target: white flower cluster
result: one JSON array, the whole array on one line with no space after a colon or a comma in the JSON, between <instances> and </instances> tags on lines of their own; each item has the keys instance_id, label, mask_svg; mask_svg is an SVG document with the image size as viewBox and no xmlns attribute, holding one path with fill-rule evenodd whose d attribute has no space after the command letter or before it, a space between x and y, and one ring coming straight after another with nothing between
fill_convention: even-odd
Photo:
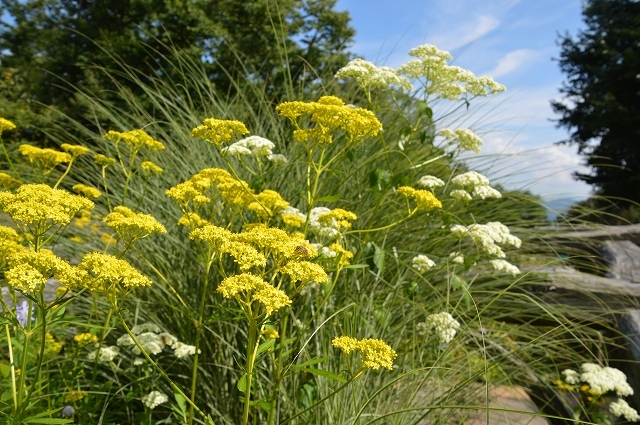
<instances>
[{"instance_id":1,"label":"white flower cluster","mask_svg":"<svg viewBox=\"0 0 640 425\"><path fill-rule=\"evenodd\" d=\"M436 265L435 262L430 259L425 255L421 255L415 256L412 260L412 268L416 269L420 274L424 273L428 271Z\"/></svg>"},{"instance_id":2,"label":"white flower cluster","mask_svg":"<svg viewBox=\"0 0 640 425\"><path fill-rule=\"evenodd\" d=\"M474 171L470 171L458 175L452 178L451 182L472 192L470 193L466 190L455 190L450 193L451 196L459 200L471 200L473 197L483 199L490 198L501 198L502 194L498 191L490 186L490 182L487 177Z\"/></svg>"},{"instance_id":3,"label":"white flower cluster","mask_svg":"<svg viewBox=\"0 0 640 425\"><path fill-rule=\"evenodd\" d=\"M259 136L253 135L238 141L226 147L222 148L222 153L227 155L234 156L252 155L257 158L264 157L271 162L277 165L281 164L285 164L289 161L284 155L278 154L273 154L274 143L267 139Z\"/></svg>"},{"instance_id":4,"label":"white flower cluster","mask_svg":"<svg viewBox=\"0 0 640 425\"><path fill-rule=\"evenodd\" d=\"M119 347L115 346L107 346L103 345L100 349L100 353L98 359L99 362L108 362L113 361L114 358L119 355L120 351ZM89 360L95 360L97 355L98 351L99 350L95 350L86 355Z\"/></svg>"},{"instance_id":5,"label":"white flower cluster","mask_svg":"<svg viewBox=\"0 0 640 425\"><path fill-rule=\"evenodd\" d=\"M335 258L337 255L337 253L329 248L321 244L317 243L312 243L311 245L316 249L319 255L324 257L327 258Z\"/></svg>"},{"instance_id":6,"label":"white flower cluster","mask_svg":"<svg viewBox=\"0 0 640 425\"><path fill-rule=\"evenodd\" d=\"M432 190L437 187L441 187L445 185L444 181L434 176L429 175L425 175L420 178L417 183L418 186L426 188Z\"/></svg>"},{"instance_id":7,"label":"white flower cluster","mask_svg":"<svg viewBox=\"0 0 640 425\"><path fill-rule=\"evenodd\" d=\"M459 129L453 130L446 128L439 131L439 135L445 138L446 141L452 143L456 143L460 149L478 152L479 154L483 141L476 133L469 129Z\"/></svg>"},{"instance_id":8,"label":"white flower cluster","mask_svg":"<svg viewBox=\"0 0 640 425\"><path fill-rule=\"evenodd\" d=\"M451 226L451 232L460 237L469 237L487 253L492 256L503 258L507 256L498 244L504 244L513 246L518 249L521 245L521 241L518 237L511 235L508 227L499 222L490 222L486 224L473 224L469 226L465 226L457 224Z\"/></svg>"},{"instance_id":9,"label":"white flower cluster","mask_svg":"<svg viewBox=\"0 0 640 425\"><path fill-rule=\"evenodd\" d=\"M627 382L626 375L621 371L615 368L607 367L602 367L593 363L585 363L581 365L580 381L587 383L591 388L590 392L594 394L604 394L610 391L614 391L619 396L625 396L632 395L634 391Z\"/></svg>"},{"instance_id":10,"label":"white flower cluster","mask_svg":"<svg viewBox=\"0 0 640 425\"><path fill-rule=\"evenodd\" d=\"M358 85L364 89L379 88L383 88L391 86L398 86L406 90L412 90L412 86L409 80L399 75L394 69L387 67L377 67L371 62L359 58L351 61L336 73L335 78L351 78L355 80Z\"/></svg>"},{"instance_id":11,"label":"white flower cluster","mask_svg":"<svg viewBox=\"0 0 640 425\"><path fill-rule=\"evenodd\" d=\"M640 416L637 411L630 406L625 400L621 399L610 403L609 408L610 413L618 417L622 416L628 421L632 422L636 422L640 420Z\"/></svg>"},{"instance_id":12,"label":"white flower cluster","mask_svg":"<svg viewBox=\"0 0 640 425\"><path fill-rule=\"evenodd\" d=\"M284 155L280 154L271 154L267 156L267 159L271 162L276 165L282 165L288 163L288 160Z\"/></svg>"},{"instance_id":13,"label":"white flower cluster","mask_svg":"<svg viewBox=\"0 0 640 425\"><path fill-rule=\"evenodd\" d=\"M426 44L410 50L408 54L416 58L399 67L398 73L411 78L427 78L426 92L441 98L452 100L460 100L467 95L471 97L480 96L486 96L491 93L497 93L507 90L504 86L495 82L491 77L478 77L470 71L456 66L448 66L447 61L453 59L449 52L440 50L432 45Z\"/></svg>"},{"instance_id":14,"label":"white flower cluster","mask_svg":"<svg viewBox=\"0 0 640 425\"><path fill-rule=\"evenodd\" d=\"M168 396L158 391L153 391L148 394L142 397L141 400L148 408L153 409L159 405L164 403L168 401Z\"/></svg>"},{"instance_id":15,"label":"white flower cluster","mask_svg":"<svg viewBox=\"0 0 640 425\"><path fill-rule=\"evenodd\" d=\"M463 264L464 262L464 255L459 252L453 252L449 254L449 258L452 263L459 264Z\"/></svg>"},{"instance_id":16,"label":"white flower cluster","mask_svg":"<svg viewBox=\"0 0 640 425\"><path fill-rule=\"evenodd\" d=\"M174 350L174 354L177 358L181 359L191 355L195 354L195 346L185 344L177 340L177 338L170 333L164 332L156 325L152 323L146 323L141 325L137 325L132 328L131 332L142 347L144 351L151 355L156 355L162 352L166 346ZM131 347L132 352L137 355L141 354L140 349L135 344L132 338L127 334L123 334L117 341L117 345L123 347Z\"/></svg>"},{"instance_id":17,"label":"white flower cluster","mask_svg":"<svg viewBox=\"0 0 640 425\"><path fill-rule=\"evenodd\" d=\"M452 317L451 313L445 312L435 313L437 314L428 315L424 323L424 327L427 330L434 330L442 343L447 344L451 342L460 328L460 323Z\"/></svg>"},{"instance_id":18,"label":"white flower cluster","mask_svg":"<svg viewBox=\"0 0 640 425\"><path fill-rule=\"evenodd\" d=\"M578 372L571 369L566 369L561 373L563 374L565 378L564 377L565 382L571 385L578 385L580 382L580 375Z\"/></svg>"},{"instance_id":19,"label":"white flower cluster","mask_svg":"<svg viewBox=\"0 0 640 425\"><path fill-rule=\"evenodd\" d=\"M505 260L499 259L494 259L489 261L494 269L498 271L502 271L511 275L515 276L521 273L518 267L510 263Z\"/></svg>"},{"instance_id":20,"label":"white flower cluster","mask_svg":"<svg viewBox=\"0 0 640 425\"><path fill-rule=\"evenodd\" d=\"M330 213L331 209L324 207L315 207L310 212L308 229L310 233L328 240L335 240L340 234L338 221L333 218L327 221L321 222L320 217L325 214ZM296 215L306 222L307 216L298 209L290 206L280 211L281 214ZM335 257L335 253L333 253L333 257ZM326 255L325 256L330 257L330 255Z\"/></svg>"}]
</instances>

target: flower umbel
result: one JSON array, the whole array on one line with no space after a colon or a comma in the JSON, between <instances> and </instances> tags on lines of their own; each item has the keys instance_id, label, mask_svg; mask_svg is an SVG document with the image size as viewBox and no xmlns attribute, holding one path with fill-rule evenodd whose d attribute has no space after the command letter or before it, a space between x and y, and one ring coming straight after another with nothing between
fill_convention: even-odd
<instances>
[{"instance_id":1,"label":"flower umbel","mask_svg":"<svg viewBox=\"0 0 640 425\"><path fill-rule=\"evenodd\" d=\"M360 340L346 336L341 336L333 339L332 344L335 347L340 349L347 355L354 351L358 351L362 357L362 368L371 368L376 370L383 367L389 370L393 370L393 360L397 357L397 353L387 344L383 341L378 339L364 339Z\"/></svg>"}]
</instances>

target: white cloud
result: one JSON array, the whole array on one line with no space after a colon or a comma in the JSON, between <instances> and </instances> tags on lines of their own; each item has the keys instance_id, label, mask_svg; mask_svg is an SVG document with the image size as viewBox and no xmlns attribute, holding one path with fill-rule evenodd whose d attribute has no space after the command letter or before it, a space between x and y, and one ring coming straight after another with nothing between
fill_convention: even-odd
<instances>
[{"instance_id":1,"label":"white cloud","mask_svg":"<svg viewBox=\"0 0 640 425\"><path fill-rule=\"evenodd\" d=\"M539 53L530 49L519 49L510 52L500 59L498 63L494 69L487 73L493 77L498 78L511 73L535 61L539 57Z\"/></svg>"},{"instance_id":2,"label":"white cloud","mask_svg":"<svg viewBox=\"0 0 640 425\"><path fill-rule=\"evenodd\" d=\"M434 36L430 38L429 42L437 46L442 49L451 50L461 47L479 39L497 28L500 24L500 20L495 16L483 14L474 16L468 20L463 20L453 27L449 27L438 33Z\"/></svg>"}]
</instances>

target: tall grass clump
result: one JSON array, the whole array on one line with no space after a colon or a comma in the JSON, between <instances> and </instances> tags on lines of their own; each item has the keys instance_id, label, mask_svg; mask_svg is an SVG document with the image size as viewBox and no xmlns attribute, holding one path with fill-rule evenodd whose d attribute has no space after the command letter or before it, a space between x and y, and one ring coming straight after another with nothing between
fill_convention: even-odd
<instances>
[{"instance_id":1,"label":"tall grass clump","mask_svg":"<svg viewBox=\"0 0 640 425\"><path fill-rule=\"evenodd\" d=\"M171 60L184 71L181 81L167 81L125 66L109 71L126 105L120 110L88 93L77 92L93 113L90 127L61 118L57 128L47 129L50 138L60 144L60 151L23 145L19 149L31 166L28 172L15 165L1 178L0 207L14 222L1 228L0 262L7 296L3 299L2 382L1 412L14 423L402 424L453 423L490 414L490 392L498 385L521 385L549 401L576 378L568 372L587 362L610 372L601 323L612 312L605 309L582 312L550 302L528 288L541 278L532 272L554 261L525 220L533 202L517 194L502 193L483 175L460 161L461 152L480 152L482 139L469 128L457 128L454 121L478 99L506 89L495 81L449 65L450 55L429 44L410 50L412 60L395 71L357 59L344 67L330 86L273 104L256 91L222 99L196 64L177 57ZM610 414L627 416L623 375L617 375L618 387L598 387L592 379L577 389L591 396L576 400L579 420L591 421L597 409L610 403ZM128 84L137 83L147 95L144 105L126 93ZM568 415L560 407L552 415Z\"/></svg>"}]
</instances>

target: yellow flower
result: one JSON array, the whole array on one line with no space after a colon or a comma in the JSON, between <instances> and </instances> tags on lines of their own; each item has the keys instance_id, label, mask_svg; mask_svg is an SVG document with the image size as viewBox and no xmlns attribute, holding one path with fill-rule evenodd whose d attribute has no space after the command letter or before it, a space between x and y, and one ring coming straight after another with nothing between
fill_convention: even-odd
<instances>
[{"instance_id":1,"label":"yellow flower","mask_svg":"<svg viewBox=\"0 0 640 425\"><path fill-rule=\"evenodd\" d=\"M15 194L0 191L0 208L14 219L28 225L39 224L46 224L50 227L56 224L68 224L80 210L94 208L94 203L86 198L71 194L63 190L52 188L44 184L30 184L19 187Z\"/></svg>"},{"instance_id":2,"label":"yellow flower","mask_svg":"<svg viewBox=\"0 0 640 425\"><path fill-rule=\"evenodd\" d=\"M339 258L338 265L345 266L350 264L353 257L354 256L352 252L346 249L339 244L335 243L331 245L328 248L336 253L336 258Z\"/></svg>"},{"instance_id":3,"label":"yellow flower","mask_svg":"<svg viewBox=\"0 0 640 425\"><path fill-rule=\"evenodd\" d=\"M77 184L72 187L72 188L75 192L84 196L90 199L95 199L99 198L102 194L98 189L88 186L81 184Z\"/></svg>"},{"instance_id":4,"label":"yellow flower","mask_svg":"<svg viewBox=\"0 0 640 425\"><path fill-rule=\"evenodd\" d=\"M289 203L284 200L278 192L271 190L265 190L259 194L255 195L255 201L248 204L247 209L254 212L260 219L267 220L273 217L273 215L289 206Z\"/></svg>"},{"instance_id":5,"label":"yellow flower","mask_svg":"<svg viewBox=\"0 0 640 425\"><path fill-rule=\"evenodd\" d=\"M38 288L45 284L50 277L54 276L65 286L71 288L79 286L83 284L86 278L85 272L72 266L58 257L49 250L44 249L37 252L28 250L22 250L15 253L9 259L9 263L12 268L8 270L5 274L8 284L25 292Z\"/></svg>"},{"instance_id":6,"label":"yellow flower","mask_svg":"<svg viewBox=\"0 0 640 425\"><path fill-rule=\"evenodd\" d=\"M142 170L151 175L163 173L163 169L153 162L151 161L143 161L140 166Z\"/></svg>"},{"instance_id":7,"label":"yellow flower","mask_svg":"<svg viewBox=\"0 0 640 425\"><path fill-rule=\"evenodd\" d=\"M346 336L333 338L332 345L340 349L347 355L354 351L358 351L362 357L362 368L371 368L377 370L381 366L389 370L393 369L393 360L397 357L397 353L387 344L383 341L378 339L366 339L358 340L354 338Z\"/></svg>"},{"instance_id":8,"label":"yellow flower","mask_svg":"<svg viewBox=\"0 0 640 425\"><path fill-rule=\"evenodd\" d=\"M441 202L434 196L432 192L425 190L418 190L407 186L403 186L397 189L397 193L405 196L405 197L413 199L416 203L418 208L424 209L428 210L436 208L442 208Z\"/></svg>"},{"instance_id":9,"label":"yellow flower","mask_svg":"<svg viewBox=\"0 0 640 425\"><path fill-rule=\"evenodd\" d=\"M187 212L178 220L177 224L182 225L188 227L192 230L204 226L210 223L207 220L203 219L196 213Z\"/></svg>"},{"instance_id":10,"label":"yellow flower","mask_svg":"<svg viewBox=\"0 0 640 425\"><path fill-rule=\"evenodd\" d=\"M200 241L204 241L214 248L219 249L221 245L232 240L234 236L234 233L212 224L208 224L191 232L188 236L193 240Z\"/></svg>"},{"instance_id":11,"label":"yellow flower","mask_svg":"<svg viewBox=\"0 0 640 425\"><path fill-rule=\"evenodd\" d=\"M9 227L0 225L0 268L7 264L9 258L13 255L17 253L26 249L21 243L22 239L17 233L14 229Z\"/></svg>"},{"instance_id":12,"label":"yellow flower","mask_svg":"<svg viewBox=\"0 0 640 425\"><path fill-rule=\"evenodd\" d=\"M78 266L78 268L89 273L90 278L86 286L90 289L94 290L107 291L113 289L150 286L152 283L150 279L143 275L126 261L117 258L107 254L93 252L85 255Z\"/></svg>"},{"instance_id":13,"label":"yellow flower","mask_svg":"<svg viewBox=\"0 0 640 425\"><path fill-rule=\"evenodd\" d=\"M351 228L351 222L356 220L357 216L355 213L338 208L336 208L327 213L322 214L318 217L318 221L322 224L326 226L331 226L333 220L335 220L338 226L338 230L341 232L347 229Z\"/></svg>"},{"instance_id":14,"label":"yellow flower","mask_svg":"<svg viewBox=\"0 0 640 425\"><path fill-rule=\"evenodd\" d=\"M82 243L84 242L83 238L77 235L70 237L69 240L76 243Z\"/></svg>"},{"instance_id":15,"label":"yellow flower","mask_svg":"<svg viewBox=\"0 0 640 425\"><path fill-rule=\"evenodd\" d=\"M82 334L78 334L74 337L74 341L80 345L85 345L94 343L98 342L98 338L97 336L90 333L80 333Z\"/></svg>"},{"instance_id":16,"label":"yellow flower","mask_svg":"<svg viewBox=\"0 0 640 425\"><path fill-rule=\"evenodd\" d=\"M124 206L116 206L113 211L105 217L103 221L119 235L125 241L131 241L147 237L153 233L166 233L165 227L161 224L152 216L148 214L136 213Z\"/></svg>"},{"instance_id":17,"label":"yellow flower","mask_svg":"<svg viewBox=\"0 0 640 425\"><path fill-rule=\"evenodd\" d=\"M61 351L63 344L59 342L55 341L54 337L49 333L46 333L45 338L45 355L55 355L59 353Z\"/></svg>"},{"instance_id":18,"label":"yellow flower","mask_svg":"<svg viewBox=\"0 0 640 425\"><path fill-rule=\"evenodd\" d=\"M213 118L208 118L203 120L203 125L194 128L191 133L192 137L196 137L204 139L206 141L219 147L224 143L229 141L241 135L248 134L249 132L245 125L241 122L236 120L221 120Z\"/></svg>"},{"instance_id":19,"label":"yellow flower","mask_svg":"<svg viewBox=\"0 0 640 425\"><path fill-rule=\"evenodd\" d=\"M8 188L19 185L21 182L20 180L15 178L8 174L3 172L0 172L0 187L7 188Z\"/></svg>"},{"instance_id":20,"label":"yellow flower","mask_svg":"<svg viewBox=\"0 0 640 425\"><path fill-rule=\"evenodd\" d=\"M19 153L28 157L32 166L36 168L41 169L44 174L48 174L52 170L59 164L71 162L73 158L69 153L56 151L56 150L46 148L42 149L28 144L24 144L19 147Z\"/></svg>"},{"instance_id":21,"label":"yellow flower","mask_svg":"<svg viewBox=\"0 0 640 425\"><path fill-rule=\"evenodd\" d=\"M266 255L272 254L277 262L287 259L312 258L317 255L317 251L306 241L301 239L293 238L283 230L264 226L256 226L247 231L237 235L237 240L254 245Z\"/></svg>"},{"instance_id":22,"label":"yellow flower","mask_svg":"<svg viewBox=\"0 0 640 425\"><path fill-rule=\"evenodd\" d=\"M96 154L93 158L95 163L100 166L105 167L106 167L115 163L116 159L108 157L104 155L100 154Z\"/></svg>"},{"instance_id":23,"label":"yellow flower","mask_svg":"<svg viewBox=\"0 0 640 425\"><path fill-rule=\"evenodd\" d=\"M346 106L342 100L334 96L323 96L318 101L308 103L296 101L292 102L285 102L275 107L280 115L288 118L297 126L299 117L310 115L310 120L316 126L305 130L300 129L294 130L294 139L302 143L312 141L322 144L331 143L333 139L332 133L339 129L348 134L351 143L366 136L373 136L378 134L382 127L380 122L371 111L363 109Z\"/></svg>"},{"instance_id":24,"label":"yellow flower","mask_svg":"<svg viewBox=\"0 0 640 425\"><path fill-rule=\"evenodd\" d=\"M269 328L267 329L265 329L262 331L262 335L265 336L266 339L275 339L279 338L279 334L277 330Z\"/></svg>"},{"instance_id":25,"label":"yellow flower","mask_svg":"<svg viewBox=\"0 0 640 425\"><path fill-rule=\"evenodd\" d=\"M74 159L82 155L86 154L90 152L90 149L86 147L79 145L62 144L61 147L65 152L69 153L72 157Z\"/></svg>"},{"instance_id":26,"label":"yellow flower","mask_svg":"<svg viewBox=\"0 0 640 425\"><path fill-rule=\"evenodd\" d=\"M245 303L246 298L249 297L249 303L256 301L260 302L264 305L267 315L271 315L275 311L291 304L291 299L281 290L274 287L259 277L248 273L245 273L225 278L218 287L216 291L220 293L226 298L230 298L234 297L240 303ZM240 297L244 295L247 297Z\"/></svg>"},{"instance_id":27,"label":"yellow flower","mask_svg":"<svg viewBox=\"0 0 640 425\"><path fill-rule=\"evenodd\" d=\"M285 224L286 225L293 228L299 228L304 226L305 222L305 218L299 215L300 214L290 213L281 213L280 215L282 219L282 220Z\"/></svg>"},{"instance_id":28,"label":"yellow flower","mask_svg":"<svg viewBox=\"0 0 640 425\"><path fill-rule=\"evenodd\" d=\"M74 222L75 225L80 228L83 228L89 225L91 221L91 216L92 218L91 212L87 211L81 211L75 219Z\"/></svg>"},{"instance_id":29,"label":"yellow flower","mask_svg":"<svg viewBox=\"0 0 640 425\"><path fill-rule=\"evenodd\" d=\"M136 151L143 147L145 147L152 151L164 150L165 146L160 142L154 139L142 129L136 129L126 132L108 131L103 137L117 145L122 142L129 146L132 150Z\"/></svg>"},{"instance_id":30,"label":"yellow flower","mask_svg":"<svg viewBox=\"0 0 640 425\"><path fill-rule=\"evenodd\" d=\"M242 242L228 241L221 245L219 249L221 253L226 253L232 256L237 264L239 265L241 271L245 272L254 267L265 267L266 263L266 257L250 245Z\"/></svg>"},{"instance_id":31,"label":"yellow flower","mask_svg":"<svg viewBox=\"0 0 640 425\"><path fill-rule=\"evenodd\" d=\"M292 282L296 282L300 281L303 285L313 282L318 283L325 283L330 281L325 271L317 264L306 261L291 261L281 268L281 272L289 276Z\"/></svg>"},{"instance_id":32,"label":"yellow flower","mask_svg":"<svg viewBox=\"0 0 640 425\"><path fill-rule=\"evenodd\" d=\"M0 136L2 132L6 130L12 130L16 128L15 124L12 122L4 118L1 118L0 116Z\"/></svg>"}]
</instances>

